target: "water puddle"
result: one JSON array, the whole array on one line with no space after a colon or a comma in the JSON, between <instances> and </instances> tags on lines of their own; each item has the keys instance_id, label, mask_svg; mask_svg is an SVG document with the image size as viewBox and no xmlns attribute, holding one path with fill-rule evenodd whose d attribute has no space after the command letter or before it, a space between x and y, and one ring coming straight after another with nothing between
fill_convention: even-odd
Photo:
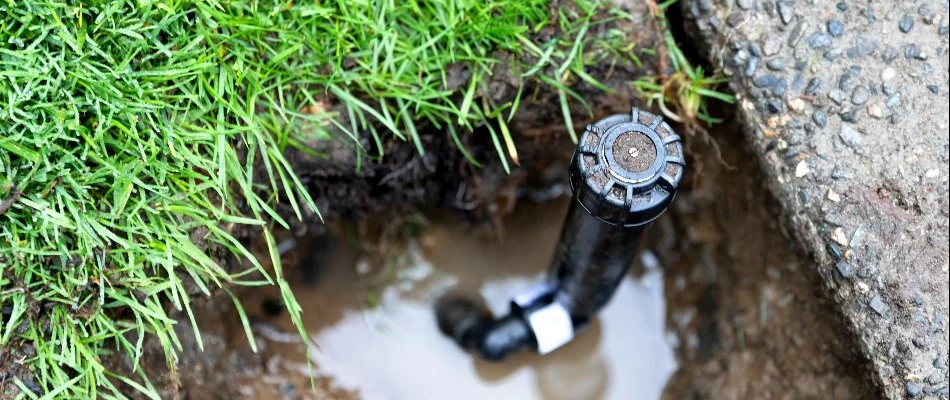
<instances>
[{"instance_id":1,"label":"water puddle","mask_svg":"<svg viewBox=\"0 0 950 400\"><path fill-rule=\"evenodd\" d=\"M448 290L480 296L496 314L507 313L509 299L538 282L549 263L567 203L562 201L546 205L523 205L505 221L504 241L480 238L450 218L436 218L421 239L407 248L407 263L390 276L385 285L374 285L356 251L342 244L321 258L320 275L315 283L294 285L312 341L305 346L298 342L286 313L276 317L256 316L254 326L269 360L271 374L295 374L293 395L288 397L286 387L277 398L309 398L309 373L304 356L307 351L314 362L313 376L365 399L573 399L657 399L677 365L664 328L665 313L662 275L659 269L648 269L639 277L628 277L592 327L566 346L544 357L526 352L515 355L501 363L489 363L472 357L438 332L432 304Z\"/></svg>"}]
</instances>

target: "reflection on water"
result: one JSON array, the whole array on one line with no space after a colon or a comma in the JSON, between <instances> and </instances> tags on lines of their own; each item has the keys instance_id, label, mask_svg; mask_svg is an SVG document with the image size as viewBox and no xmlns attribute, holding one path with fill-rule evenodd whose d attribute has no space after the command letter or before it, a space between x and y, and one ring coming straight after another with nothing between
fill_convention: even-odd
<instances>
[{"instance_id":1,"label":"reflection on water","mask_svg":"<svg viewBox=\"0 0 950 400\"><path fill-rule=\"evenodd\" d=\"M411 248L412 265L399 271L392 284L378 291L378 306L371 308L360 307L360 276L355 272L356 256L339 253L330 258L342 268L327 268L317 284L296 288L313 341L308 347L318 376L333 378L335 385L354 390L364 399L572 399L658 399L665 384L675 368L674 354L665 340L663 282L661 272L653 268L637 279L630 277L621 284L616 295L589 329L568 345L544 357L527 352L516 354L502 363L490 363L471 357L438 331L433 310L434 301L449 289L481 297L496 314L507 313L510 298L537 283L547 266L559 232L564 203L517 212L507 223L504 243L474 238L460 226L449 223L434 223L422 241L423 249Z\"/></svg>"}]
</instances>

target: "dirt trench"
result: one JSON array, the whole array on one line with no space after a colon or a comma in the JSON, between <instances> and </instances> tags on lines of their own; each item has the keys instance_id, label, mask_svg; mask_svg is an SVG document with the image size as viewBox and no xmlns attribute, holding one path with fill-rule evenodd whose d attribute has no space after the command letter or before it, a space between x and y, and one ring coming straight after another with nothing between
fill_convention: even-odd
<instances>
[{"instance_id":1,"label":"dirt trench","mask_svg":"<svg viewBox=\"0 0 950 400\"><path fill-rule=\"evenodd\" d=\"M663 399L861 399L881 397L854 340L842 326L837 309L823 290L809 258L787 233L776 202L765 189L757 160L749 154L731 110L721 110L729 119L711 132L723 153L720 161L712 147L697 137L687 137L690 167L673 209L653 227L649 245L664 266L666 342L674 351L678 367L665 385ZM563 129L553 93L527 99L513 126L522 164L505 175L485 131L466 136L463 144L485 165L473 168L455 148L447 132L430 130L423 138L427 153L419 157L410 143L385 142L387 155L382 161L365 163L357 174L352 149L341 142L315 143L329 158L323 160L293 153L289 157L331 224L323 226L312 219L280 234L299 243L284 262L290 266L291 283L302 298L316 301L321 310L309 326L327 327L342 319L347 309L373 309L377 302L371 299L383 284L357 285L342 304L337 303L339 289L320 289L331 293L313 294L322 279L343 274L364 283L356 269L384 270L392 267L404 245L425 243L426 233L438 229L417 224L434 214L463 225L474 240L511 240L511 223L530 224L563 219L563 207L539 206L535 203L563 202L568 190L566 169L573 146ZM310 371L300 366L301 347L274 290L257 288L239 291L258 338L259 352L251 352L230 298L220 295L198 306L204 351L200 351L187 323L176 326L185 350L179 361L177 378L169 375L159 348L153 343L143 360L167 398L343 399L364 398L359 389L344 386L315 366L315 390L310 390ZM644 71L630 69L611 76L619 90L607 95L578 83L580 92L590 96L594 118L574 109L577 126L639 104L625 82ZM495 87L503 98L514 92L502 73ZM342 255L336 250L356 244L355 254ZM357 219L369 222L350 224L337 222ZM536 229L557 229L557 222ZM542 245L537 257L547 257Z\"/></svg>"}]
</instances>

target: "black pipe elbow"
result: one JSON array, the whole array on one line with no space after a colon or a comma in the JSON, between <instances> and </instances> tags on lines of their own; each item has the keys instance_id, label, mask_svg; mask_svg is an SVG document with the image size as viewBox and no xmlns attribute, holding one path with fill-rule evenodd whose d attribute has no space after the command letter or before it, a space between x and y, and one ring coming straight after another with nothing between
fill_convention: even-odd
<instances>
[{"instance_id":1,"label":"black pipe elbow","mask_svg":"<svg viewBox=\"0 0 950 400\"><path fill-rule=\"evenodd\" d=\"M453 338L458 345L464 349L478 353L483 358L490 361L501 361L509 354L532 346L534 339L529 326L520 315L511 314L500 319L496 320L485 310L468 300L459 298L451 298L438 302L436 311L437 321L442 333Z\"/></svg>"}]
</instances>

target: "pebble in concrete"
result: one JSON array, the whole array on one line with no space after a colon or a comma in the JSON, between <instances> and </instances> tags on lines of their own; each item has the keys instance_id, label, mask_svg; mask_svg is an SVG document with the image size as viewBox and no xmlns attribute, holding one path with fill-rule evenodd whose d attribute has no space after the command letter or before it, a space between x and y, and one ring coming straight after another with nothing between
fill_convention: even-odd
<instances>
[{"instance_id":1,"label":"pebble in concrete","mask_svg":"<svg viewBox=\"0 0 950 400\"><path fill-rule=\"evenodd\" d=\"M809 36L807 42L810 47L814 49L826 49L831 46L832 38L828 34L817 32Z\"/></svg>"},{"instance_id":2,"label":"pebble in concrete","mask_svg":"<svg viewBox=\"0 0 950 400\"><path fill-rule=\"evenodd\" d=\"M838 38L844 35L845 29L845 25L841 21L836 19L828 20L827 27L828 32L832 37Z\"/></svg>"},{"instance_id":3,"label":"pebble in concrete","mask_svg":"<svg viewBox=\"0 0 950 400\"><path fill-rule=\"evenodd\" d=\"M912 29L914 25L914 21L913 17L909 14L904 14L899 21L899 29L904 33L908 33Z\"/></svg>"},{"instance_id":4,"label":"pebble in concrete","mask_svg":"<svg viewBox=\"0 0 950 400\"><path fill-rule=\"evenodd\" d=\"M813 117L814 122L820 127L825 127L827 124L827 115L824 111L820 110L818 110L814 112Z\"/></svg>"},{"instance_id":5,"label":"pebble in concrete","mask_svg":"<svg viewBox=\"0 0 950 400\"><path fill-rule=\"evenodd\" d=\"M853 91L851 99L852 103L856 105L862 105L866 103L870 97L870 93L868 89L864 86L859 86Z\"/></svg>"}]
</instances>

